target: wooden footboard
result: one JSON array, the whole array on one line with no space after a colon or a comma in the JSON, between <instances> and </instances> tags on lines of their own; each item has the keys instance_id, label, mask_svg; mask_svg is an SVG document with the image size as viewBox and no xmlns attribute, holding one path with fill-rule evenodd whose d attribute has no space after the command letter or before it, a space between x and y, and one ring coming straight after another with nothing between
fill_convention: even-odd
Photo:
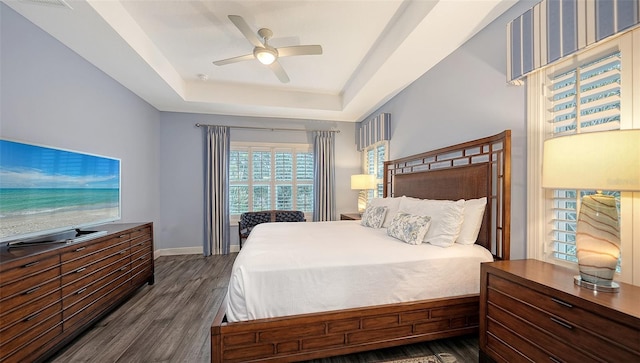
<instances>
[{"instance_id":1,"label":"wooden footboard","mask_svg":"<svg viewBox=\"0 0 640 363\"><path fill-rule=\"evenodd\" d=\"M211 328L211 359L213 363L236 362L297 361L345 354L469 334L478 332L479 299L478 295L467 295L462 297L438 299L327 312L231 323L225 319L227 303L225 298L218 311Z\"/></svg>"}]
</instances>

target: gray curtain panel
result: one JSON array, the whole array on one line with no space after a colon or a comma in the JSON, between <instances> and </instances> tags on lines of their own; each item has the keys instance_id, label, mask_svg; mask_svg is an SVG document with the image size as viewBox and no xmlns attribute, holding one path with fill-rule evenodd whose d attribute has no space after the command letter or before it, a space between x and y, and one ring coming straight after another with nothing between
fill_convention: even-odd
<instances>
[{"instance_id":1,"label":"gray curtain panel","mask_svg":"<svg viewBox=\"0 0 640 363\"><path fill-rule=\"evenodd\" d=\"M314 167L314 202L313 221L328 221L335 220L336 213L335 198L335 132L329 131L313 131Z\"/></svg>"},{"instance_id":2,"label":"gray curtain panel","mask_svg":"<svg viewBox=\"0 0 640 363\"><path fill-rule=\"evenodd\" d=\"M230 250L229 201L229 165L230 143L230 132L229 127L221 126L207 126L206 131L206 147L205 184L205 235L203 252L205 256L224 254L228 254Z\"/></svg>"}]
</instances>

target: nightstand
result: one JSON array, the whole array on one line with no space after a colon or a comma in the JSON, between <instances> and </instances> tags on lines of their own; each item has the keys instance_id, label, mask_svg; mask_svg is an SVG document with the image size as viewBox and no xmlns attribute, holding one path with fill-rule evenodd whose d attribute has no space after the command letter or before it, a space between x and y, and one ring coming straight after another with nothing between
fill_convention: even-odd
<instances>
[{"instance_id":1,"label":"nightstand","mask_svg":"<svg viewBox=\"0 0 640 363\"><path fill-rule=\"evenodd\" d=\"M344 214L340 214L340 220L360 220L362 215L361 213L348 213Z\"/></svg>"},{"instance_id":2,"label":"nightstand","mask_svg":"<svg viewBox=\"0 0 640 363\"><path fill-rule=\"evenodd\" d=\"M481 264L480 311L480 359L501 362L529 361L574 362L604 361L619 362L640 362L640 287L621 283L619 293L596 292L574 285L573 278L577 271L537 260L513 260Z\"/></svg>"}]
</instances>

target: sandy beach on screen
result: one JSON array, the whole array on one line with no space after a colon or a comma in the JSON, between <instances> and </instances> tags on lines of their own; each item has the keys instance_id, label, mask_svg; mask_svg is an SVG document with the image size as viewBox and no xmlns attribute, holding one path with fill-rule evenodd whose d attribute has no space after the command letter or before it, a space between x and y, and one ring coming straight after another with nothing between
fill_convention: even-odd
<instances>
[{"instance_id":1,"label":"sandy beach on screen","mask_svg":"<svg viewBox=\"0 0 640 363\"><path fill-rule=\"evenodd\" d=\"M73 226L87 223L87 221L106 220L113 220L114 216L118 216L118 207L112 207L110 208L88 209L73 211L57 212L55 216L49 215L36 215L3 217L0 221L0 239L9 236L19 235L24 233L42 230L47 230L64 226Z\"/></svg>"}]
</instances>

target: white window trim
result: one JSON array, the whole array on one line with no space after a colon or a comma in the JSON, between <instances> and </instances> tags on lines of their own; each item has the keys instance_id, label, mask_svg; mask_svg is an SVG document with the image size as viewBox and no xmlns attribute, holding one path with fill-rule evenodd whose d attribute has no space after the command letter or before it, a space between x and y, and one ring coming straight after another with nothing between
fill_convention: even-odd
<instances>
[{"instance_id":1,"label":"white window trim","mask_svg":"<svg viewBox=\"0 0 640 363\"><path fill-rule=\"evenodd\" d=\"M313 152L313 144L289 143L279 143L235 142L231 142L230 147L231 151L235 148L247 148L249 147L257 151L261 149L264 151L269 151L273 149L277 150L280 149L308 150L308 152ZM236 214L230 214L230 226L237 226L237 224L240 219L240 215ZM272 190L275 190L275 186L282 184L292 184L288 181L277 181L271 180L268 184ZM313 217L313 212L304 212L305 217L309 222ZM313 181L309 182L299 183L302 185L309 184L313 184ZM273 154L272 156L271 164L274 165ZM259 183L255 185L265 185L268 183ZM235 183L230 183L230 185L235 185ZM251 166L251 159L249 164Z\"/></svg>"},{"instance_id":2,"label":"white window trim","mask_svg":"<svg viewBox=\"0 0 640 363\"><path fill-rule=\"evenodd\" d=\"M640 56L633 56L633 50L640 53L640 27L608 41L590 48L571 57L567 60L533 73L526 79L527 110L527 257L569 267L576 270L578 265L553 258L549 235L550 220L546 215L549 208L548 201L551 191L541 188L542 155L544 138L551 133L552 126L547 121L544 99L546 95L545 78L547 73L567 66L568 62L582 61L618 48L622 53L622 70L633 69L633 73L627 71L622 74L622 84L626 86L621 98L621 116L620 125L621 129L640 129L640 104L633 104L633 95L640 96ZM640 286L640 224L632 222L640 216L640 192L623 192L620 199L621 205L621 224L622 273L617 275L615 280Z\"/></svg>"}]
</instances>

